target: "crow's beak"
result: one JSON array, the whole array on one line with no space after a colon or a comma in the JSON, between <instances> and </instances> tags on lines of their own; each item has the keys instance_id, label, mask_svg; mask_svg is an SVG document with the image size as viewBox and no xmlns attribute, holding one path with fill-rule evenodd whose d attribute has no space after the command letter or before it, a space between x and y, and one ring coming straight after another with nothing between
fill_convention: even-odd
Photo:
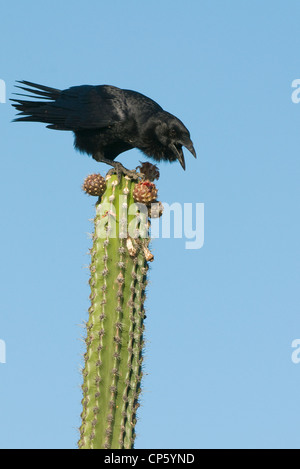
<instances>
[{"instance_id":1,"label":"crow's beak","mask_svg":"<svg viewBox=\"0 0 300 469\"><path fill-rule=\"evenodd\" d=\"M181 146L176 146L175 144L171 144L170 146L172 150L172 151L180 163L183 169L185 170L185 161L183 153Z\"/></svg>"},{"instance_id":2,"label":"crow's beak","mask_svg":"<svg viewBox=\"0 0 300 469\"><path fill-rule=\"evenodd\" d=\"M190 141L191 142L186 145L185 146L184 144L185 148L187 148L194 157L195 158L197 158L195 150L192 142Z\"/></svg>"},{"instance_id":3,"label":"crow's beak","mask_svg":"<svg viewBox=\"0 0 300 469\"><path fill-rule=\"evenodd\" d=\"M184 156L182 150L182 149L178 151L178 160L180 163L184 171L186 169Z\"/></svg>"}]
</instances>

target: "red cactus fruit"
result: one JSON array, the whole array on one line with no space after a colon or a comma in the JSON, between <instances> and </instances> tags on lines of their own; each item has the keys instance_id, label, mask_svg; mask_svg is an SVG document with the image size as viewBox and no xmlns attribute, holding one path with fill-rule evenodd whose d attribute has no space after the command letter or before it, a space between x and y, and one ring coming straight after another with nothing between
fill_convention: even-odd
<instances>
[{"instance_id":1,"label":"red cactus fruit","mask_svg":"<svg viewBox=\"0 0 300 469\"><path fill-rule=\"evenodd\" d=\"M154 202L156 200L158 191L156 187L153 183L148 180L144 181L142 181L137 184L136 185L133 191L133 197L135 201L135 202L147 204Z\"/></svg>"}]
</instances>

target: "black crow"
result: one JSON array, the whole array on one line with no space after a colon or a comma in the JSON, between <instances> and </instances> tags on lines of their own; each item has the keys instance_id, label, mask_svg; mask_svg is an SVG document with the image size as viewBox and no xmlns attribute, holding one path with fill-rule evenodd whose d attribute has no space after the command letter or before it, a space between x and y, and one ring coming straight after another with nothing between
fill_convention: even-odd
<instances>
[{"instance_id":1,"label":"black crow","mask_svg":"<svg viewBox=\"0 0 300 469\"><path fill-rule=\"evenodd\" d=\"M133 148L137 148L156 161L164 160L172 162L178 160L185 170L185 162L182 147L186 147L196 159L196 154L190 137L190 133L181 121L173 115L165 111L153 100L137 92L123 89L108 85L94 86L87 85L75 86L65 90L56 89L26 81L20 81L21 86L17 87L34 95L15 94L29 98L35 98L35 100L12 99L14 107L19 111L17 121L31 121L47 123L47 127L51 129L73 131L75 136L75 148L92 156L97 161L106 163L114 167L117 173L133 174L114 160L119 154Z\"/></svg>"}]
</instances>

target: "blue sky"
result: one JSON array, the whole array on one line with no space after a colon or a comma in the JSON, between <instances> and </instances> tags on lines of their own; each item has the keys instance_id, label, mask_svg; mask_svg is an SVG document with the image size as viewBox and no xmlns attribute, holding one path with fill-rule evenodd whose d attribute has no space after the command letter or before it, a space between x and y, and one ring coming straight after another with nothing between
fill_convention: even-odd
<instances>
[{"instance_id":1,"label":"blue sky","mask_svg":"<svg viewBox=\"0 0 300 469\"><path fill-rule=\"evenodd\" d=\"M180 118L190 130L199 159L186 154L187 168L185 174L179 165L162 164L158 198L164 202L205 203L205 244L201 250L185 250L185 239L156 239L151 246L156 257L151 269L147 303L145 373L135 448L300 448L299 427L300 364L292 363L292 341L300 338L299 291L299 186L300 106L291 102L292 81L300 77L299 1L152 0L148 3L134 0L39 2L7 2L1 6L1 57L0 78L6 81L8 99L12 95L14 80L28 80L59 88L82 84L110 84L143 92ZM0 448L75 448L80 424L81 376L79 372L84 350L81 323L86 320L89 303L88 271L91 224L95 202L80 191L83 180L91 171L105 173L108 168L73 150L71 133L50 131L41 124L11 124L15 112L8 102L0 104L1 252L0 340L6 343L6 364L0 364ZM134 169L142 155L135 149L120 156L119 161Z\"/></svg>"}]
</instances>

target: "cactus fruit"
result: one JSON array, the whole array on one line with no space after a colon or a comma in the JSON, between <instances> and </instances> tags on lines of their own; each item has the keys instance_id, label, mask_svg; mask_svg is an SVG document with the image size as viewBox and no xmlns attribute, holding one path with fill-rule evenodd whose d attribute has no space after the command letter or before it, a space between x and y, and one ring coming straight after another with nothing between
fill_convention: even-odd
<instances>
[{"instance_id":1,"label":"cactus fruit","mask_svg":"<svg viewBox=\"0 0 300 469\"><path fill-rule=\"evenodd\" d=\"M164 209L162 202L156 201L152 203L151 204L148 208L148 214L149 218L158 218L162 216Z\"/></svg>"},{"instance_id":2,"label":"cactus fruit","mask_svg":"<svg viewBox=\"0 0 300 469\"><path fill-rule=\"evenodd\" d=\"M146 180L148 180L152 182L155 180L158 180L160 176L160 174L159 170L157 166L152 164L148 162L141 162L141 165L136 168L139 169L142 174L144 174Z\"/></svg>"},{"instance_id":3,"label":"cactus fruit","mask_svg":"<svg viewBox=\"0 0 300 469\"><path fill-rule=\"evenodd\" d=\"M145 313L144 306L147 281L148 262L154 259L149 249L148 224L147 216L134 202L134 195L138 184L126 176L119 182L116 176L109 176L106 181L106 191L96 204L96 209L90 270L91 305L89 309L89 317L86 327L86 351L84 355L83 381L82 420L78 445L80 449L132 449L134 444L136 417L141 389L144 322ZM151 194L155 192L151 185Z\"/></svg>"},{"instance_id":4,"label":"cactus fruit","mask_svg":"<svg viewBox=\"0 0 300 469\"><path fill-rule=\"evenodd\" d=\"M148 180L144 181L140 181L137 185L136 183L134 190L133 191L133 197L135 202L146 204L150 204L155 201L156 201L158 191L154 183L153 183Z\"/></svg>"},{"instance_id":5,"label":"cactus fruit","mask_svg":"<svg viewBox=\"0 0 300 469\"><path fill-rule=\"evenodd\" d=\"M99 174L92 174L88 176L87 176L82 187L83 190L88 194L94 196L102 196L105 191L106 187L106 183L104 178Z\"/></svg>"}]
</instances>

